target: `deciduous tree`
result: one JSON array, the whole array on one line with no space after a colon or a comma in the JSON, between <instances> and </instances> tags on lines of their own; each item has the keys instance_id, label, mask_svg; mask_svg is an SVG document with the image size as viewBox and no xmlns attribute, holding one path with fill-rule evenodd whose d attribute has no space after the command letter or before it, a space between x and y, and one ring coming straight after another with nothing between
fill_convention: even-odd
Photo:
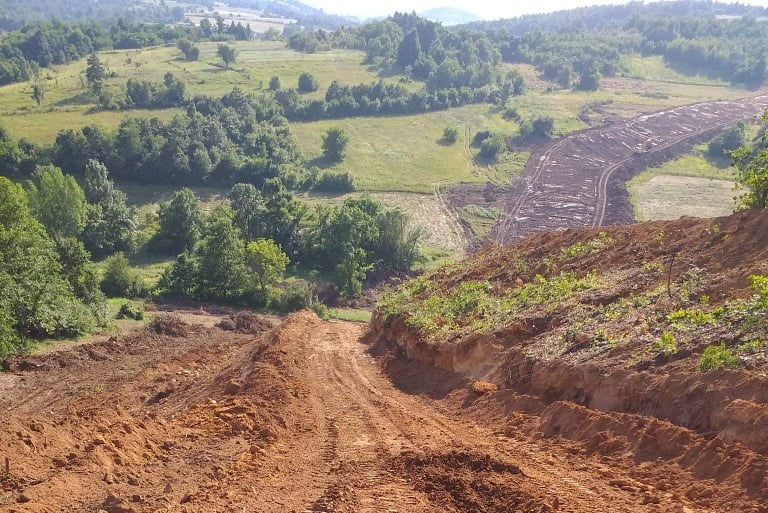
<instances>
[{"instance_id":1,"label":"deciduous tree","mask_svg":"<svg viewBox=\"0 0 768 513\"><path fill-rule=\"evenodd\" d=\"M323 140L322 147L324 156L331 162L340 162L346 157L346 148L349 141L349 137L343 129L339 128L331 128L323 136Z\"/></svg>"}]
</instances>

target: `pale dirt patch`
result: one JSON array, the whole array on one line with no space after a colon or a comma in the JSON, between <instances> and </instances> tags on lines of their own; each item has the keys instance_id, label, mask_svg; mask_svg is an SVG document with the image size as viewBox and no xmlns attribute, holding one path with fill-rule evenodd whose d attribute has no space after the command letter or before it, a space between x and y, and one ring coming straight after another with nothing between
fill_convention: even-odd
<instances>
[{"instance_id":1,"label":"pale dirt patch","mask_svg":"<svg viewBox=\"0 0 768 513\"><path fill-rule=\"evenodd\" d=\"M731 181L692 177L662 175L651 178L648 182L632 186L632 195L635 199L635 217L637 221L662 220L674 220L684 216L711 218L729 215L734 209L735 183Z\"/></svg>"},{"instance_id":2,"label":"pale dirt patch","mask_svg":"<svg viewBox=\"0 0 768 513\"><path fill-rule=\"evenodd\" d=\"M410 215L414 225L425 229L427 233L424 244L462 255L463 255L466 247L466 242L464 238L462 228L457 219L448 209L441 199L435 196L419 194L399 193L374 193L370 195L388 207L398 206Z\"/></svg>"}]
</instances>

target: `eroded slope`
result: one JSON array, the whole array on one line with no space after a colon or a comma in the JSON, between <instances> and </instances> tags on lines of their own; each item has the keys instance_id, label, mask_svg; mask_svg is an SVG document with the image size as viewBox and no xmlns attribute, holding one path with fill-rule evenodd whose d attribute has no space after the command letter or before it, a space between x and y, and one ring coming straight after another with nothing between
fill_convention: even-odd
<instances>
[{"instance_id":1,"label":"eroded slope","mask_svg":"<svg viewBox=\"0 0 768 513\"><path fill-rule=\"evenodd\" d=\"M689 477L663 485L700 505L720 511L765 511L768 506L768 377L768 212L747 212L714 220L691 219L616 228L572 230L535 235L509 247L491 246L470 259L405 284L386 298L373 322L375 335L396 353L471 379L495 384L500 391L483 399L477 415L497 415L510 429L577 441L588 451L624 462L648 479L672 472Z\"/></svg>"}]
</instances>

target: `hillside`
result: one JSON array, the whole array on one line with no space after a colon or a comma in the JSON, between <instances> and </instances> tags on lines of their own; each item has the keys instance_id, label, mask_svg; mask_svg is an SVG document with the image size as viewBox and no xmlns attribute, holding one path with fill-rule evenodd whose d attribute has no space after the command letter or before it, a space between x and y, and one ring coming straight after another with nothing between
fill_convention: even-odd
<instances>
[{"instance_id":1,"label":"hillside","mask_svg":"<svg viewBox=\"0 0 768 513\"><path fill-rule=\"evenodd\" d=\"M765 471L768 455L765 433L768 408L768 322L768 268L764 257L768 248L768 213L764 209L711 220L684 218L680 220L610 228L572 230L534 235L508 247L489 246L468 260L407 283L386 297L374 317L373 331L381 346L398 354L501 390L479 411L507 419L509 430L530 430L583 443L587 452L600 454L610 461L649 461L696 477L702 484L689 488L675 485L670 489L713 511L743 511L768 505ZM742 500L735 510L729 501Z\"/></svg>"}]
</instances>

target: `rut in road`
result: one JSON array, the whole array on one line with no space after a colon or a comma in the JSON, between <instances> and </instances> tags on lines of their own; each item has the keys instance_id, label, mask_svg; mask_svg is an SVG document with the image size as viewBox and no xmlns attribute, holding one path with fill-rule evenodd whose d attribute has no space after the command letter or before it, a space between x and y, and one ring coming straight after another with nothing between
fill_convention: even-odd
<instances>
[{"instance_id":1,"label":"rut in road","mask_svg":"<svg viewBox=\"0 0 768 513\"><path fill-rule=\"evenodd\" d=\"M611 185L616 179L614 175L624 167L656 158L669 159L675 154L675 146L709 136L731 124L761 114L768 106L768 95L763 95L737 100L725 100L683 106L645 115L623 122L570 135L552 143L541 153L531 157L522 176L513 185L502 213L492 232L492 238L502 244L510 244L532 233L577 227L600 226L626 220L625 205L617 201L614 206L610 193Z\"/></svg>"}]
</instances>

